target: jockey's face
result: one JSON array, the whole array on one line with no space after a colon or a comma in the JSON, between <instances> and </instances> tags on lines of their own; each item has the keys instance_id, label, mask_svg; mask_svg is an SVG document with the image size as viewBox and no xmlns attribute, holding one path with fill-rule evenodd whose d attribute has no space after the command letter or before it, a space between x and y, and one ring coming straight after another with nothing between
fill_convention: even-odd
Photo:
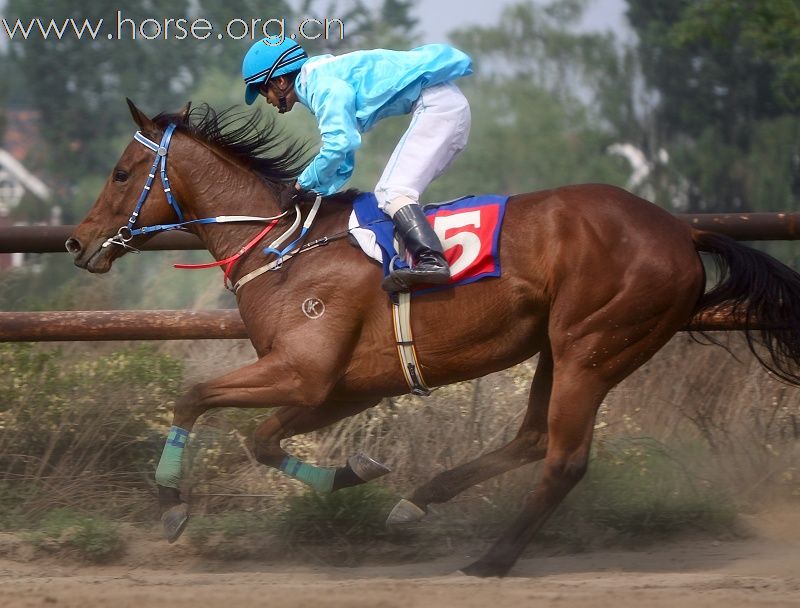
<instances>
[{"instance_id":1,"label":"jockey's face","mask_svg":"<svg viewBox=\"0 0 800 608\"><path fill-rule=\"evenodd\" d=\"M280 110L280 98L284 96L286 104L285 111L291 111L297 100L293 82L285 76L280 76L273 79L261 87L260 94L266 98L267 102Z\"/></svg>"}]
</instances>

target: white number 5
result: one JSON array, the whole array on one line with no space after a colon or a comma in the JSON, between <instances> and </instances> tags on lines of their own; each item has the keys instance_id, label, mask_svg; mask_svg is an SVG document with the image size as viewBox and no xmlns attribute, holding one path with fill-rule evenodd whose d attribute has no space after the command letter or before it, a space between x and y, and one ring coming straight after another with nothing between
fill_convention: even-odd
<instances>
[{"instance_id":1,"label":"white number 5","mask_svg":"<svg viewBox=\"0 0 800 608\"><path fill-rule=\"evenodd\" d=\"M470 226L479 228L481 224L481 214L479 210L435 217L433 228L446 251L460 244L462 249L461 253L451 265L451 275L454 276L466 269L475 261L480 253L481 241L477 234L468 230L459 231L449 237L444 236L448 230Z\"/></svg>"}]
</instances>

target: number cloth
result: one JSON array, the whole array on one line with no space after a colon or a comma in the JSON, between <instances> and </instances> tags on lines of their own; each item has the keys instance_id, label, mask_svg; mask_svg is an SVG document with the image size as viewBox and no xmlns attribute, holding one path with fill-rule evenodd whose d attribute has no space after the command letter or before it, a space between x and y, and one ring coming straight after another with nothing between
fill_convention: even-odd
<instances>
[{"instance_id":1,"label":"number cloth","mask_svg":"<svg viewBox=\"0 0 800 608\"><path fill-rule=\"evenodd\" d=\"M501 269L498 251L498 243L508 197L499 195L481 195L465 197L441 204L424 207L425 212L444 248L444 254L451 268L451 282L443 288L475 282L483 278L500 276ZM398 255L394 245L394 226L386 214L379 209L375 194L362 192L354 201L354 210L350 220L350 228L367 254L382 262L385 276L389 274L391 261ZM407 262L401 259L395 259L394 266L408 266ZM371 244L376 244L380 255L373 255ZM419 293L430 291L429 287L413 291Z\"/></svg>"}]
</instances>

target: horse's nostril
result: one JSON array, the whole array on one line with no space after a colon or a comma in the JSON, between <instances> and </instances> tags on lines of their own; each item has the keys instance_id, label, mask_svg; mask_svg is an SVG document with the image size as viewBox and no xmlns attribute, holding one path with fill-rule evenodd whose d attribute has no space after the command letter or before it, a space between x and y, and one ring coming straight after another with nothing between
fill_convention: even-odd
<instances>
[{"instance_id":1,"label":"horse's nostril","mask_svg":"<svg viewBox=\"0 0 800 608\"><path fill-rule=\"evenodd\" d=\"M66 250L71 254L75 255L80 253L82 249L80 242L74 238L69 238L65 243Z\"/></svg>"}]
</instances>

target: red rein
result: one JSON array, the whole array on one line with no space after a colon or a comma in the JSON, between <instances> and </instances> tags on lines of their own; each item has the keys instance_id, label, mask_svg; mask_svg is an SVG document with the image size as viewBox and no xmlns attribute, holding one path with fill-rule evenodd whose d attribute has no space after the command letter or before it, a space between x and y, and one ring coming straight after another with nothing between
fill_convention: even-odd
<instances>
[{"instance_id":1,"label":"red rein","mask_svg":"<svg viewBox=\"0 0 800 608\"><path fill-rule=\"evenodd\" d=\"M227 289L228 279L235 263L246 253L251 249L267 234L272 230L279 220L277 219L271 222L249 242L244 246L235 254L225 259L209 263L199 264L174 264L174 268L179 269L206 269L225 265L223 277L223 284Z\"/></svg>"}]
</instances>

